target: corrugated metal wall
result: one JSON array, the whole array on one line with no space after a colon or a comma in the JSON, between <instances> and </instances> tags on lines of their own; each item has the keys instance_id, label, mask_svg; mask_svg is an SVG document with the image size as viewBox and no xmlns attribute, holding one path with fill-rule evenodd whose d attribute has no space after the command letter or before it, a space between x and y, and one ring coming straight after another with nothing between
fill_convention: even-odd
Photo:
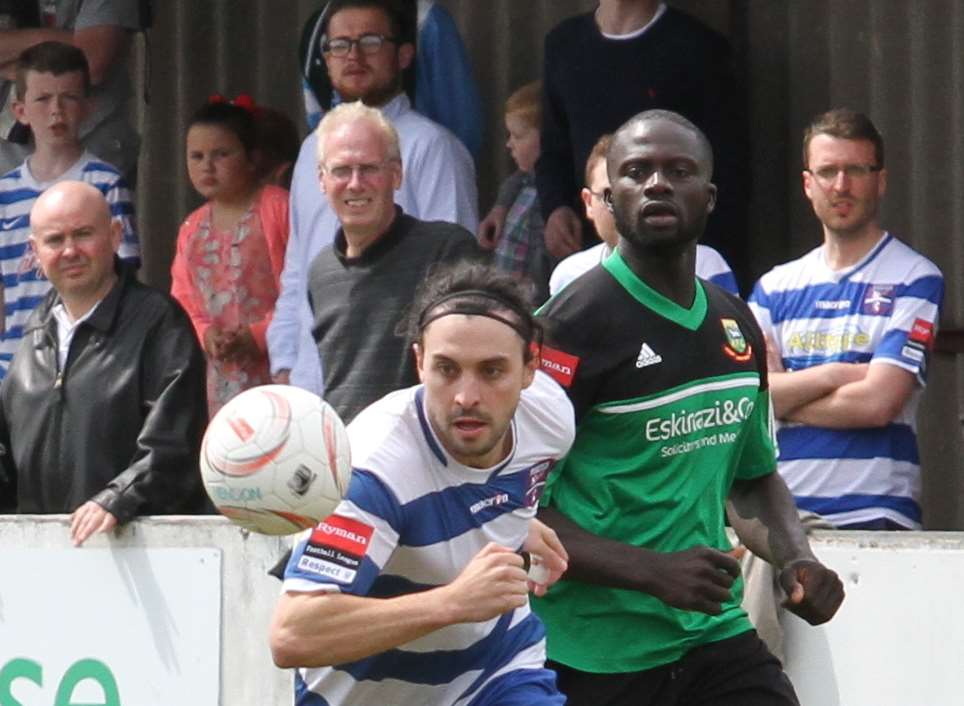
<instances>
[{"instance_id":1,"label":"corrugated metal wall","mask_svg":"<svg viewBox=\"0 0 964 706\"><path fill-rule=\"evenodd\" d=\"M688 10L728 36L743 59L750 91L751 172L754 186L750 206L751 265L757 274L818 244L821 232L800 189L800 134L811 115L843 104L869 113L885 135L890 185L883 212L883 224L937 262L947 278L944 327L964 328L962 228L964 215L964 0L676 0L672 4ZM155 3L156 15L150 46L152 103L142 114L145 135L139 203L147 250L145 273L150 282L165 286L177 225L196 202L185 176L182 143L186 116L211 93L251 92L261 103L289 111L300 120L301 110L296 54L302 24L320 0L163 0ZM487 135L479 171L481 209L490 208L498 182L510 169L502 124L502 104L511 90L540 76L542 35L563 17L594 8L593 0L439 0L457 18L475 65L486 103ZM964 376L954 355L937 355L921 417L927 523L932 528L964 528L964 475L960 419Z\"/></svg>"}]
</instances>

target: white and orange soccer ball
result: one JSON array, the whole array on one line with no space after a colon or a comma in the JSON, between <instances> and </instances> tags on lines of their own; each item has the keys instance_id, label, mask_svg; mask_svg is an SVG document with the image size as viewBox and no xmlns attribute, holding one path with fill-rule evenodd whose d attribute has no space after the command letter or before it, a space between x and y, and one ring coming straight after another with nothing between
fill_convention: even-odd
<instances>
[{"instance_id":1,"label":"white and orange soccer ball","mask_svg":"<svg viewBox=\"0 0 964 706\"><path fill-rule=\"evenodd\" d=\"M207 493L221 513L247 529L269 535L289 534L315 525L333 511L347 490L351 472L349 443L343 422L331 407L317 395L296 387L281 385L265 385L244 391L222 407L210 422L203 439L200 458L200 469Z\"/></svg>"}]
</instances>

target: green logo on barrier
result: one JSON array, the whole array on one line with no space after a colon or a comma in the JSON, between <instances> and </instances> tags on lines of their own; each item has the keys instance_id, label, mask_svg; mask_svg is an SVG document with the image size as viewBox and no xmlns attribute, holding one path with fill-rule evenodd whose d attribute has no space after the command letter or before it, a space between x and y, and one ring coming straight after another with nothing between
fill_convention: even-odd
<instances>
[{"instance_id":1,"label":"green logo on barrier","mask_svg":"<svg viewBox=\"0 0 964 706\"><path fill-rule=\"evenodd\" d=\"M101 661L93 659L82 659L70 666L60 682L52 706L122 706L116 681L109 667ZM16 679L25 679L31 681L38 687L43 687L43 668L38 662L25 658L15 658L0 668L0 706L23 706L22 702L12 697L11 686ZM97 703L79 702L72 700L77 685L87 680L95 680L99 685L103 693L103 700Z\"/></svg>"}]
</instances>

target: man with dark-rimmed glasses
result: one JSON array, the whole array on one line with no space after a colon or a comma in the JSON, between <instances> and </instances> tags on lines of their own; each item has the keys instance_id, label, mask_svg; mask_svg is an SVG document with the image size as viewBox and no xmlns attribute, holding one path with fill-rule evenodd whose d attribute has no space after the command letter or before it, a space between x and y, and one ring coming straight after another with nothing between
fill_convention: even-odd
<instances>
[{"instance_id":1,"label":"man with dark-rimmed glasses","mask_svg":"<svg viewBox=\"0 0 964 706\"><path fill-rule=\"evenodd\" d=\"M407 168L393 198L408 215L424 220L456 223L474 232L478 224L475 173L471 155L452 133L413 110L402 88L402 75L414 59L415 49L393 4L384 0L333 0L329 5L321 42L325 63L339 102L359 101L380 111L401 135L401 156ZM267 337L272 374L277 382L289 382L321 394L323 388L321 368L310 334L311 314L307 305L307 268L321 249L332 242L339 225L338 214L318 188L317 135L313 132L304 142L294 169L291 191L291 229L281 281L281 289Z\"/></svg>"},{"instance_id":2,"label":"man with dark-rimmed glasses","mask_svg":"<svg viewBox=\"0 0 964 706\"><path fill-rule=\"evenodd\" d=\"M926 365L934 338L943 295L943 276L934 264L880 227L877 207L887 187L883 139L867 115L838 108L817 116L806 130L803 143L803 188L823 229L823 244L799 259L777 267L758 281L749 303L770 343L768 364L774 413L783 423L778 432L781 471L800 509L817 513L842 529L916 529L921 527L920 474L915 428L917 407L925 383Z\"/></svg>"}]
</instances>

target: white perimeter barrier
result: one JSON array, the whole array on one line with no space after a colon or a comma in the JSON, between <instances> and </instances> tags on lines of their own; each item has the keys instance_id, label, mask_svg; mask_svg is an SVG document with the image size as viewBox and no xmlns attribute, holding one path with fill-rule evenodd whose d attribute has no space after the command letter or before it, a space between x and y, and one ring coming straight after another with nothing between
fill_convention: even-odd
<instances>
[{"instance_id":1,"label":"white perimeter barrier","mask_svg":"<svg viewBox=\"0 0 964 706\"><path fill-rule=\"evenodd\" d=\"M250 534L219 517L140 519L111 536L96 535L78 550L70 546L65 516L0 516L0 706L171 706L281 706L291 704L292 674L273 667L267 645L267 627L281 585L266 573L286 549L291 540ZM843 577L848 597L837 617L828 625L813 629L790 615L785 619L787 668L804 706L950 706L964 703L959 678L964 651L964 533L851 533L817 532L812 540L817 555Z\"/></svg>"},{"instance_id":2,"label":"white perimeter barrier","mask_svg":"<svg viewBox=\"0 0 964 706\"><path fill-rule=\"evenodd\" d=\"M268 624L281 584L266 573L287 549L291 539L250 534L220 517L162 517L139 519L110 536L94 535L79 549L70 544L65 516L0 516L0 706L219 706L279 706L292 703L292 673L274 668L267 643Z\"/></svg>"}]
</instances>

